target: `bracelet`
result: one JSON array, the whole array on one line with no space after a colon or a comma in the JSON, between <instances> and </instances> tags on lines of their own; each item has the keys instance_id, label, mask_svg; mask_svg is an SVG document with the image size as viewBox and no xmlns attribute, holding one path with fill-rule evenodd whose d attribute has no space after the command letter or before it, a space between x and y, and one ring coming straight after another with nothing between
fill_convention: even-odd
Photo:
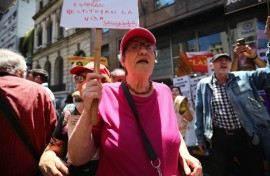
<instances>
[{"instance_id":1,"label":"bracelet","mask_svg":"<svg viewBox=\"0 0 270 176\"><path fill-rule=\"evenodd\" d=\"M254 58L250 58L251 61L254 61L258 56L257 54Z\"/></svg>"}]
</instances>

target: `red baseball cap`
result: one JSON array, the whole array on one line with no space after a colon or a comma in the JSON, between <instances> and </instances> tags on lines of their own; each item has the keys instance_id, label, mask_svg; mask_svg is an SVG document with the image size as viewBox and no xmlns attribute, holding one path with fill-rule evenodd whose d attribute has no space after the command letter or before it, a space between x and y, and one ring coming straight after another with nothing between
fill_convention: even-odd
<instances>
[{"instance_id":1,"label":"red baseball cap","mask_svg":"<svg viewBox=\"0 0 270 176\"><path fill-rule=\"evenodd\" d=\"M155 44L156 44L156 39L154 35L148 30L144 28L140 27L136 27L136 28L131 29L123 36L120 46L120 52L121 54L123 50L127 42L128 42L135 37L142 37L147 39L151 42Z\"/></svg>"},{"instance_id":2,"label":"red baseball cap","mask_svg":"<svg viewBox=\"0 0 270 176\"><path fill-rule=\"evenodd\" d=\"M76 66L70 69L70 74L75 74L75 75L80 73L86 70L94 71L94 62L90 62L84 66ZM108 69L102 64L100 64L100 72L101 74L105 74L109 76L107 77L110 77L110 73Z\"/></svg>"}]
</instances>

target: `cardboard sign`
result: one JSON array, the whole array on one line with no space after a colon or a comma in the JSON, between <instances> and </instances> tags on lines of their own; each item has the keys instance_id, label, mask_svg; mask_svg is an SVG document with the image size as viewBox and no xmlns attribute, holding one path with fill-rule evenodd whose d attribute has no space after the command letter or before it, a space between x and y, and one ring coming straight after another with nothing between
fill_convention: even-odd
<instances>
[{"instance_id":1,"label":"cardboard sign","mask_svg":"<svg viewBox=\"0 0 270 176\"><path fill-rule=\"evenodd\" d=\"M62 10L60 26L68 28L105 28L126 29L130 29L135 27L139 27L138 0L64 0Z\"/></svg>"}]
</instances>

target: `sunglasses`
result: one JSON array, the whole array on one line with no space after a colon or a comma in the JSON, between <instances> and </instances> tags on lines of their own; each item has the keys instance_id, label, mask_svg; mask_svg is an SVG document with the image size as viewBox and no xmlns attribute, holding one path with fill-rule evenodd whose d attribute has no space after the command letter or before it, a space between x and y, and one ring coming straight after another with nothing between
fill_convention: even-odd
<instances>
[{"instance_id":1,"label":"sunglasses","mask_svg":"<svg viewBox=\"0 0 270 176\"><path fill-rule=\"evenodd\" d=\"M136 52L140 50L142 45L143 45L145 49L149 52L152 52L156 50L156 48L155 44L148 42L144 43L138 42L129 42L127 48L132 52Z\"/></svg>"},{"instance_id":2,"label":"sunglasses","mask_svg":"<svg viewBox=\"0 0 270 176\"><path fill-rule=\"evenodd\" d=\"M82 83L86 78L86 76L79 75L75 75L77 76L74 76L74 79L75 83Z\"/></svg>"}]
</instances>

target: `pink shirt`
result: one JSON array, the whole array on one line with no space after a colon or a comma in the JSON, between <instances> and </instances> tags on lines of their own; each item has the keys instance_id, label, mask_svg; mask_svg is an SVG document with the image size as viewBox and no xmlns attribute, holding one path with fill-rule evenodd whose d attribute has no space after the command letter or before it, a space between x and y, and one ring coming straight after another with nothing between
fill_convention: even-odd
<instances>
[{"instance_id":1,"label":"pink shirt","mask_svg":"<svg viewBox=\"0 0 270 176\"><path fill-rule=\"evenodd\" d=\"M111 84L103 84L103 93L101 102L99 106L99 113L102 119L100 122L100 127L101 133L96 133L99 131L93 131L94 136L101 135L100 148L100 161L97 176L116 175L127 175L131 176L140 175L154 176L158 175L157 170L153 168L148 157L138 124L129 106L120 83L113 83ZM154 92L148 97L143 97L133 96L140 119L142 125L158 157L161 161L161 168L163 176L174 175L178 175L178 161L180 142L180 138L177 121L174 112L170 89L166 85L153 82Z\"/></svg>"}]
</instances>

